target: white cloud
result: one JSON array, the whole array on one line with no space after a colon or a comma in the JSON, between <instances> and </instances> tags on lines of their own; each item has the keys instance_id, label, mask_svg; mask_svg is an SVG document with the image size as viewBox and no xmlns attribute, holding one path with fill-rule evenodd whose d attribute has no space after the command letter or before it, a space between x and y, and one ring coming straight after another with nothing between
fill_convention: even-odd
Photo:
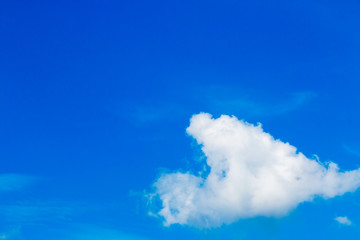
<instances>
[{"instance_id":1,"label":"white cloud","mask_svg":"<svg viewBox=\"0 0 360 240\"><path fill-rule=\"evenodd\" d=\"M345 225L351 225L352 223L345 215L344 217L338 216L340 217L336 217L335 220L339 223Z\"/></svg>"},{"instance_id":2,"label":"white cloud","mask_svg":"<svg viewBox=\"0 0 360 240\"><path fill-rule=\"evenodd\" d=\"M316 159L309 159L301 153L297 153L297 149L289 144L275 139L269 134L264 132L261 125L256 126L229 116L224 115L214 120L210 114L202 113L193 116L187 129L187 133L196 139L206 157L206 163L210 169L208 175L204 177L192 174L179 172L162 175L154 184L155 192L162 202L162 209L156 214L164 218L164 225L179 224L201 227L212 227L231 223L239 219L260 216L283 216L303 202L310 201L316 196L327 198L333 197L356 190L360 185L360 170L341 172L335 163L322 164Z\"/></svg>"}]
</instances>

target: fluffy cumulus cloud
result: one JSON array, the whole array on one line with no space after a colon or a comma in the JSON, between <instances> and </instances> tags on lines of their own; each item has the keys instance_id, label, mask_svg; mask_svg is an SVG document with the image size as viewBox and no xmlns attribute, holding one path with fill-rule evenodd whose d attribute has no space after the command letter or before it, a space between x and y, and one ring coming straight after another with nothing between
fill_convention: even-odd
<instances>
[{"instance_id":1,"label":"fluffy cumulus cloud","mask_svg":"<svg viewBox=\"0 0 360 240\"><path fill-rule=\"evenodd\" d=\"M209 170L206 175L176 172L162 175L154 184L155 191L154 195L160 198L162 206L156 214L164 218L164 225L179 224L203 227L212 227L231 223L239 219L260 216L281 216L286 214L300 203L311 200L315 197L331 198L348 192L355 191L360 185L360 169L342 172L334 162L323 164L316 159L309 159L290 144L275 139L269 134L263 131L261 125L255 125L224 115L214 120L210 114L202 113L192 117L186 132L191 136L201 145Z\"/></svg>"}]
</instances>

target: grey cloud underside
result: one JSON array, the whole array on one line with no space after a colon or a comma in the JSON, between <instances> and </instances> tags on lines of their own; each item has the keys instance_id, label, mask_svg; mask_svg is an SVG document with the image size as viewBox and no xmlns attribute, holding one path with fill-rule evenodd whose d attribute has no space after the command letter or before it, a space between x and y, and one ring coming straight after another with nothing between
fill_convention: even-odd
<instances>
[{"instance_id":1,"label":"grey cloud underside","mask_svg":"<svg viewBox=\"0 0 360 240\"><path fill-rule=\"evenodd\" d=\"M157 215L164 218L164 225L179 224L203 227L212 227L231 223L239 219L260 216L283 216L303 202L310 201L316 196L327 198L333 197L356 190L360 185L360 170L341 172L335 163L322 164L317 159L309 159L301 153L297 153L297 149L289 144L275 139L269 134L264 132L261 126L256 126L237 119L238 118L224 115L214 120L210 114L202 113L192 117L187 133L196 139L206 157L206 164L211 168L208 176L204 178L193 174L180 172L162 175L154 184L155 190L154 194L160 198L162 206Z\"/></svg>"}]
</instances>

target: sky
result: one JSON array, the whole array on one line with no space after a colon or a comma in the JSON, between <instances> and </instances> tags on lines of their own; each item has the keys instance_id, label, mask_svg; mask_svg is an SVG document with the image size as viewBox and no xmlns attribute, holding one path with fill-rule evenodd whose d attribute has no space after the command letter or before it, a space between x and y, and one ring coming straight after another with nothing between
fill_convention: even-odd
<instances>
[{"instance_id":1,"label":"sky","mask_svg":"<svg viewBox=\"0 0 360 240\"><path fill-rule=\"evenodd\" d=\"M211 1L142 1L138 0L106 1L66 1L1 1L0 9L0 239L19 240L135 240L192 239L229 240L256 239L358 239L360 234L360 148L360 110L360 29L359 1Z\"/></svg>"}]
</instances>

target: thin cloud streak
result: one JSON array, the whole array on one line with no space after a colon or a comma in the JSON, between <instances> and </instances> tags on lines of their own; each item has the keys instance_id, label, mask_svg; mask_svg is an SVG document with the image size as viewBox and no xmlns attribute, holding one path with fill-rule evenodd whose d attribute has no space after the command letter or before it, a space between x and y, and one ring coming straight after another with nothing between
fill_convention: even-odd
<instances>
[{"instance_id":1,"label":"thin cloud streak","mask_svg":"<svg viewBox=\"0 0 360 240\"><path fill-rule=\"evenodd\" d=\"M110 111L122 118L127 120L135 125L142 125L150 123L154 123L164 121L172 121L181 118L187 117L194 112L205 111L218 113L218 112L230 115L238 115L250 117L267 117L285 114L300 108L317 97L317 93L310 91L305 91L290 93L274 99L266 94L261 94L263 100L257 99L243 91L236 91L229 87L218 86L208 87L201 91L196 87L183 96L186 100L179 102L168 100L161 102L137 103L133 101L122 102L118 107L112 107Z\"/></svg>"},{"instance_id":2,"label":"thin cloud streak","mask_svg":"<svg viewBox=\"0 0 360 240\"><path fill-rule=\"evenodd\" d=\"M273 100L268 102L256 100L239 94L238 96L226 96L218 98L214 98L210 99L211 105L222 112L232 115L238 115L255 117L266 116L271 116L285 114L295 110L314 99L317 95L316 93L308 91L303 92L298 92L290 94L286 97L280 100Z\"/></svg>"},{"instance_id":3,"label":"thin cloud streak","mask_svg":"<svg viewBox=\"0 0 360 240\"><path fill-rule=\"evenodd\" d=\"M343 144L343 148L349 153L357 157L360 157L360 150L353 148L346 144Z\"/></svg>"},{"instance_id":4,"label":"thin cloud streak","mask_svg":"<svg viewBox=\"0 0 360 240\"><path fill-rule=\"evenodd\" d=\"M12 191L18 191L34 183L39 180L39 178L31 176L24 175L18 174L0 174L0 194L1 192Z\"/></svg>"}]
</instances>

